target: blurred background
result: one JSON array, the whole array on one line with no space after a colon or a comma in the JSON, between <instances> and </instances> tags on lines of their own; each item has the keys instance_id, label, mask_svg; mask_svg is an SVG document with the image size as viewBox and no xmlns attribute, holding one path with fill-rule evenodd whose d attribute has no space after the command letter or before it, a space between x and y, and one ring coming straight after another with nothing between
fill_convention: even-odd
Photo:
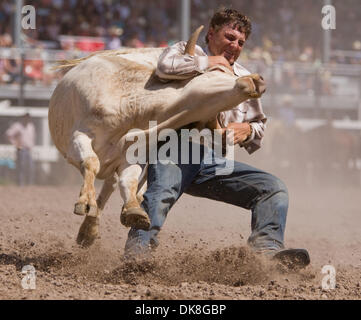
<instances>
[{"instance_id":1,"label":"blurred background","mask_svg":"<svg viewBox=\"0 0 361 320\"><path fill-rule=\"evenodd\" d=\"M165 47L181 40L187 39L190 32L202 24L206 25L216 9L222 6L236 8L251 18L253 31L238 61L251 71L262 74L268 85L267 93L262 98L264 110L269 120L263 147L250 157L242 150L237 152L237 159L279 175L287 183L301 183L307 185L325 185L334 184L361 187L361 30L359 20L361 16L360 0L239 0L235 1L201 0L31 0L0 0L0 184L15 184L17 173L16 148L9 142L7 131L24 113L29 113L35 128L35 145L32 149L35 174L32 183L41 184L68 184L80 180L80 174L62 159L51 142L47 121L47 106L52 92L62 75L50 70L57 60L81 57L98 50L117 49L123 47ZM36 10L36 29L23 30L19 27L22 16L19 12L24 5L32 5ZM330 3L336 8L336 29L326 31L321 27L322 7ZM204 31L198 44L205 46Z\"/></svg>"}]
</instances>

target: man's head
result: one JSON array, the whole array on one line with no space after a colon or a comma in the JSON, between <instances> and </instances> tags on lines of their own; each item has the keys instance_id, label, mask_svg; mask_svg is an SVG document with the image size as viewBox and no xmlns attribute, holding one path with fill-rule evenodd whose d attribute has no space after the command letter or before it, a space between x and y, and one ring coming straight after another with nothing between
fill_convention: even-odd
<instances>
[{"instance_id":1,"label":"man's head","mask_svg":"<svg viewBox=\"0 0 361 320\"><path fill-rule=\"evenodd\" d=\"M251 23L249 18L235 10L231 9L222 9L214 14L211 20L208 32L206 36L206 42L210 51L214 55L224 56L232 65L237 60L243 48L244 44L251 32Z\"/></svg>"},{"instance_id":2,"label":"man's head","mask_svg":"<svg viewBox=\"0 0 361 320\"><path fill-rule=\"evenodd\" d=\"M28 124L31 120L30 112L29 114L28 112L26 113L22 116L22 119L21 119L24 125Z\"/></svg>"}]
</instances>

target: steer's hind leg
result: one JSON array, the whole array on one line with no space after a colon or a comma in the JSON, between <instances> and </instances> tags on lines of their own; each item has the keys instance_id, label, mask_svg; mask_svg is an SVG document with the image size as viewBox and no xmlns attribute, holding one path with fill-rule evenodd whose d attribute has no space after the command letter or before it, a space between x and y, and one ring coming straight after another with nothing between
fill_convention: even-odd
<instances>
[{"instance_id":1,"label":"steer's hind leg","mask_svg":"<svg viewBox=\"0 0 361 320\"><path fill-rule=\"evenodd\" d=\"M135 164L124 167L118 170L119 175L120 177L119 182L120 192L123 199L124 203L122 210L120 219L122 224L127 227L133 227L139 229L148 230L150 226L150 221L147 213L140 207L139 198L137 197L138 189L138 185L142 171L142 169L140 165Z\"/></svg>"},{"instance_id":2,"label":"steer's hind leg","mask_svg":"<svg viewBox=\"0 0 361 320\"><path fill-rule=\"evenodd\" d=\"M85 247L92 245L99 234L99 219L101 211L103 210L107 201L117 186L118 178L117 174L114 174L113 176L105 180L103 186L99 195L97 199L98 213L98 217L86 216L79 230L77 238L77 243L82 246Z\"/></svg>"},{"instance_id":3,"label":"steer's hind leg","mask_svg":"<svg viewBox=\"0 0 361 320\"><path fill-rule=\"evenodd\" d=\"M99 160L92 148L92 141L90 137L84 133L79 131L75 131L72 137L71 145L67 154L67 157L69 161L79 168L83 177L83 184L81 188L79 198L74 207L74 213L80 215L87 215L95 217L98 215L98 210L96 200L96 196L94 184L95 178L99 170L100 165Z\"/></svg>"}]
</instances>

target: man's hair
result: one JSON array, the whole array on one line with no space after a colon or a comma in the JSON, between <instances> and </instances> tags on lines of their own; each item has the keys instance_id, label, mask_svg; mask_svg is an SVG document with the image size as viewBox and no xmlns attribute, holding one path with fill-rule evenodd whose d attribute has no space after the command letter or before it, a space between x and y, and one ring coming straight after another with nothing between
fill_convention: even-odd
<instances>
[{"instance_id":1,"label":"man's hair","mask_svg":"<svg viewBox=\"0 0 361 320\"><path fill-rule=\"evenodd\" d=\"M209 28L213 29L217 32L222 26L231 24L233 28L245 33L246 40L251 33L252 28L251 25L251 20L246 16L234 9L230 9L222 8L215 13L211 19ZM208 45L208 32L205 38L205 40Z\"/></svg>"}]
</instances>

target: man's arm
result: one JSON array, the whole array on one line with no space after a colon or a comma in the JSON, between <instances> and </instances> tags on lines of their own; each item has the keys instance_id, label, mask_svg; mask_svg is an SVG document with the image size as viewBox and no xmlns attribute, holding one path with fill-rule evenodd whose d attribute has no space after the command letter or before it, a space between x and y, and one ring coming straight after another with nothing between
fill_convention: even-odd
<instances>
[{"instance_id":1,"label":"man's arm","mask_svg":"<svg viewBox=\"0 0 361 320\"><path fill-rule=\"evenodd\" d=\"M250 154L261 148L261 143L265 133L266 123L267 119L262 110L262 107L260 99L252 99L232 110L224 112L219 115L221 125L224 129L233 129L234 131L235 144L239 144L241 147L245 147L246 151Z\"/></svg>"},{"instance_id":2,"label":"man's arm","mask_svg":"<svg viewBox=\"0 0 361 320\"><path fill-rule=\"evenodd\" d=\"M11 125L5 133L6 136L9 142L17 148L19 147L19 136L21 133L19 129L19 124L17 123L15 123Z\"/></svg>"},{"instance_id":3,"label":"man's arm","mask_svg":"<svg viewBox=\"0 0 361 320\"><path fill-rule=\"evenodd\" d=\"M264 119L257 122L251 122L250 124L252 127L252 133L250 137L244 141L240 145L244 147L249 154L251 154L260 148L264 136L266 125L266 119Z\"/></svg>"},{"instance_id":4,"label":"man's arm","mask_svg":"<svg viewBox=\"0 0 361 320\"><path fill-rule=\"evenodd\" d=\"M245 119L246 122L249 122L252 127L252 134L247 140L243 141L242 145L246 150L250 154L251 154L260 148L263 139L265 135L265 132L267 119L263 111L262 104L260 99L252 99L248 101L248 108Z\"/></svg>"},{"instance_id":5,"label":"man's arm","mask_svg":"<svg viewBox=\"0 0 361 320\"><path fill-rule=\"evenodd\" d=\"M245 148L250 155L261 147L261 142L264 136L265 126L265 121L259 121L257 122L232 122L228 124L226 128L223 129L224 133L228 130L233 130L233 138L234 144L238 144L241 147Z\"/></svg>"},{"instance_id":6,"label":"man's arm","mask_svg":"<svg viewBox=\"0 0 361 320\"><path fill-rule=\"evenodd\" d=\"M222 56L207 56L200 46L196 46L195 51L195 55L184 54L186 43L187 42L181 41L165 49L159 58L156 71L156 75L160 78L166 80L171 80L176 79L181 80L190 78L205 72L209 68L216 65L222 65L232 70L233 70L228 61Z\"/></svg>"},{"instance_id":7,"label":"man's arm","mask_svg":"<svg viewBox=\"0 0 361 320\"><path fill-rule=\"evenodd\" d=\"M204 72L208 67L208 57L200 47L196 45L195 53L194 57L188 54L184 55L185 46L187 42L181 41L168 48L164 49L163 53L160 55L156 71L156 74L159 78L168 80L177 79L181 80L190 78L194 76Z\"/></svg>"}]
</instances>

